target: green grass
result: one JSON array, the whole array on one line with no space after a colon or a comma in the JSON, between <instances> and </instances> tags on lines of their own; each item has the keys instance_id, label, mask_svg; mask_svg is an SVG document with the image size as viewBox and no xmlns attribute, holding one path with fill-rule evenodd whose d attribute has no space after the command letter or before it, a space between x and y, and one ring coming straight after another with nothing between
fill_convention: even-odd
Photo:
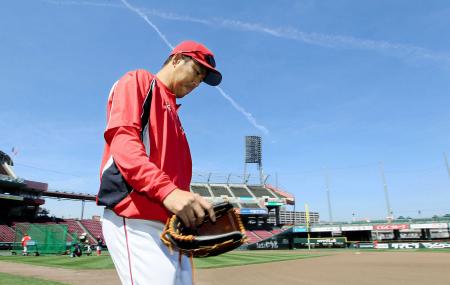
<instances>
[{"instance_id":1,"label":"green grass","mask_svg":"<svg viewBox=\"0 0 450 285\"><path fill-rule=\"evenodd\" d=\"M72 258L68 256L57 256L53 255L43 256L22 256L18 255L16 256L0 256L0 261L14 262L35 265L51 267L63 268L68 269L113 269L114 267L113 263L109 255L95 256L83 256L79 258Z\"/></svg>"},{"instance_id":2,"label":"green grass","mask_svg":"<svg viewBox=\"0 0 450 285\"><path fill-rule=\"evenodd\" d=\"M288 251L236 251L215 257L203 258L198 258L194 259L195 268L200 269L215 268L253 264L274 262L308 258L334 254L338 252L358 251L363 252L423 252L450 253L450 249L401 249L397 250L389 249L317 249L309 251L305 248L300 250ZM15 262L48 267L52 267L70 269L113 269L114 265L109 255L95 256L83 256L79 258L71 258L67 256L57 256L53 255L41 256L10 256L0 256L0 261Z\"/></svg>"},{"instance_id":3,"label":"green grass","mask_svg":"<svg viewBox=\"0 0 450 285\"><path fill-rule=\"evenodd\" d=\"M254 264L265 263L298 259L302 259L316 257L324 256L324 254L307 254L295 252L279 251L244 251L240 252L235 252L229 253L214 257L204 258L200 258L194 259L195 268L199 269L216 268Z\"/></svg>"},{"instance_id":4,"label":"green grass","mask_svg":"<svg viewBox=\"0 0 450 285\"><path fill-rule=\"evenodd\" d=\"M0 273L0 285L12 285L10 284L19 285L31 285L29 284L38 285L65 285L65 283L61 283L52 281L30 277L25 277L9 274L4 273Z\"/></svg>"},{"instance_id":5,"label":"green grass","mask_svg":"<svg viewBox=\"0 0 450 285\"><path fill-rule=\"evenodd\" d=\"M274 262L322 256L325 254L309 254L293 251L238 251L225 254L216 257L202 258L198 258L194 259L194 264L196 269L216 268L252 264ZM69 269L113 269L114 267L110 256L89 256L83 256L79 258L71 258L67 256L52 256L0 256L0 261L15 262L41 266L62 268Z\"/></svg>"}]
</instances>

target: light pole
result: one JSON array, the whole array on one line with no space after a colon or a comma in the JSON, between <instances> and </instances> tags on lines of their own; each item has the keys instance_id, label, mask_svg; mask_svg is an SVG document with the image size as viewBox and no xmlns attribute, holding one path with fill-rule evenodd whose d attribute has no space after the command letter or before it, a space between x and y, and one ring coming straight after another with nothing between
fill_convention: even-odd
<instances>
[{"instance_id":1,"label":"light pole","mask_svg":"<svg viewBox=\"0 0 450 285\"><path fill-rule=\"evenodd\" d=\"M445 152L443 153L446 166L448 175L450 179L450 169L446 153Z\"/></svg>"},{"instance_id":2,"label":"light pole","mask_svg":"<svg viewBox=\"0 0 450 285\"><path fill-rule=\"evenodd\" d=\"M380 169L382 177L384 190L386 204L387 210L387 219L392 219L393 215L393 213L389 200L388 189L384 172L383 163L384 162L380 162Z\"/></svg>"},{"instance_id":3,"label":"light pole","mask_svg":"<svg viewBox=\"0 0 450 285\"><path fill-rule=\"evenodd\" d=\"M329 215L329 220L331 224L333 221L332 210L331 205L330 192L329 181L329 177L328 172L326 168L324 168L325 176L325 182L327 198L328 207Z\"/></svg>"}]
</instances>

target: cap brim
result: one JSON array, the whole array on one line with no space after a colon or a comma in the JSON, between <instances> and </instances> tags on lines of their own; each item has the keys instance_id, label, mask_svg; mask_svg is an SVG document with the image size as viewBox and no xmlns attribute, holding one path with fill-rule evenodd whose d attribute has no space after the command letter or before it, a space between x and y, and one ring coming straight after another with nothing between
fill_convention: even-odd
<instances>
[{"instance_id":1,"label":"cap brim","mask_svg":"<svg viewBox=\"0 0 450 285\"><path fill-rule=\"evenodd\" d=\"M216 86L220 84L222 79L222 77L221 73L214 69L209 69L208 72L203 81L204 82L209 85L214 86Z\"/></svg>"},{"instance_id":2,"label":"cap brim","mask_svg":"<svg viewBox=\"0 0 450 285\"><path fill-rule=\"evenodd\" d=\"M203 82L204 82L209 85L214 86L216 86L220 84L222 79L222 76L220 72L206 62L200 59L193 57L192 56L193 59L207 69L207 74L204 79Z\"/></svg>"}]
</instances>

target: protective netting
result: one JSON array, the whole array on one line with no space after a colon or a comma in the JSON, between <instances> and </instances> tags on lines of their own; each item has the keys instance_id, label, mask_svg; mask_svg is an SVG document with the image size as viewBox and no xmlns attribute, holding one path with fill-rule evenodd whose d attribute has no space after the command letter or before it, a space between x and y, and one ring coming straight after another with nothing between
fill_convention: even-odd
<instances>
[{"instance_id":1,"label":"protective netting","mask_svg":"<svg viewBox=\"0 0 450 285\"><path fill-rule=\"evenodd\" d=\"M15 240L13 250L18 252L23 250L22 239L26 233L31 239L27 243L27 250L29 254L63 254L66 250L66 245L68 230L67 225L59 224L41 224L19 223L15 225Z\"/></svg>"}]
</instances>

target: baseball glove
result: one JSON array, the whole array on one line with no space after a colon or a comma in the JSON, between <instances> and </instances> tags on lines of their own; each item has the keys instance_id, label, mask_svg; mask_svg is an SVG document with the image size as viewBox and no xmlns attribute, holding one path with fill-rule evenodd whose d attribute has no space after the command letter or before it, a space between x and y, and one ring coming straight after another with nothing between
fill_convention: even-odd
<instances>
[{"instance_id":1,"label":"baseball glove","mask_svg":"<svg viewBox=\"0 0 450 285\"><path fill-rule=\"evenodd\" d=\"M168 220L161 235L161 239L169 248L178 250L183 254L194 257L202 257L215 256L232 250L240 246L246 241L245 230L239 215L234 210L232 204L225 202L213 206L216 218L216 222L212 222L207 214L204 219L203 223L193 229L184 226L180 219L175 214Z\"/></svg>"}]
</instances>

